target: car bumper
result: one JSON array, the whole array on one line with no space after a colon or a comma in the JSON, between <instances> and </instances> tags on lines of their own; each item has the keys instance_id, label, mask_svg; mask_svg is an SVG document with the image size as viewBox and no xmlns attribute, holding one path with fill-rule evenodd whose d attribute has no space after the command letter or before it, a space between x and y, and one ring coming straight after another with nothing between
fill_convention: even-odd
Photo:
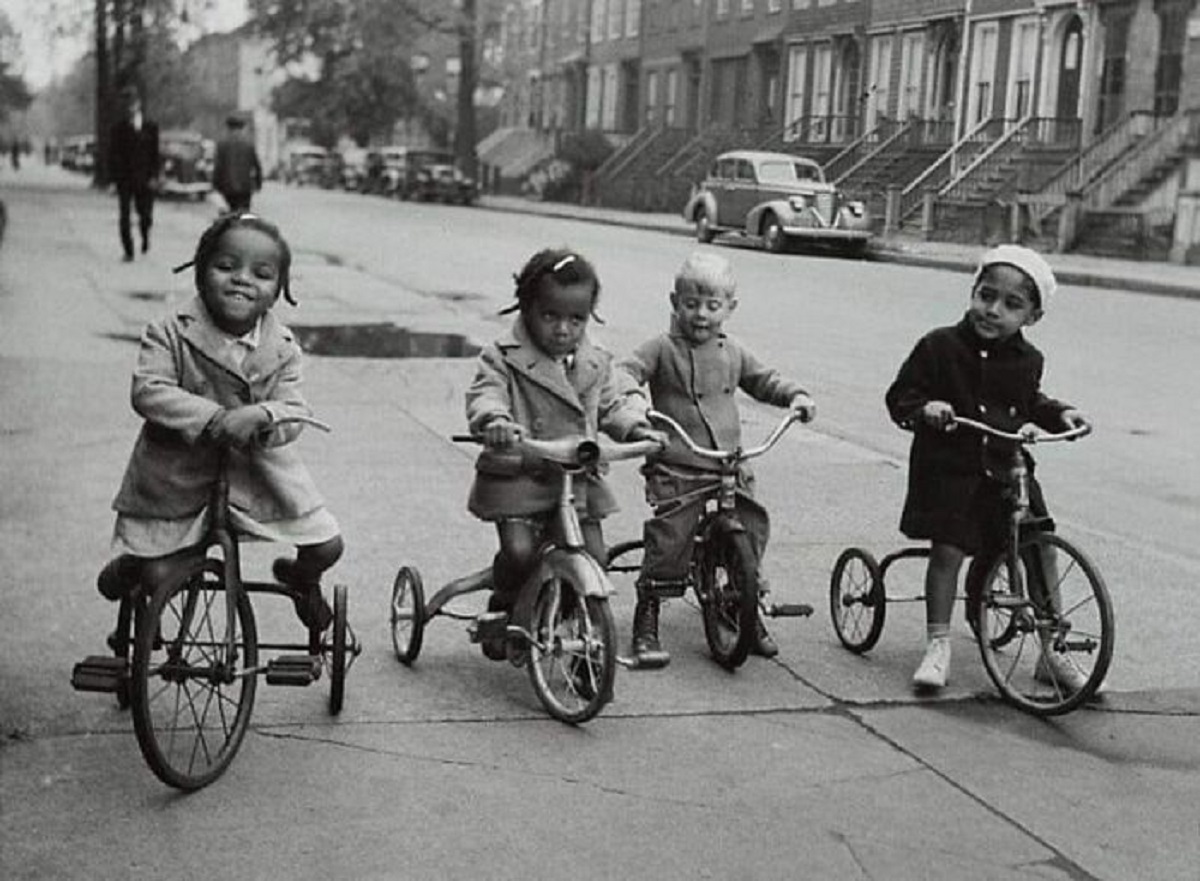
<instances>
[{"instance_id":1,"label":"car bumper","mask_svg":"<svg viewBox=\"0 0 1200 881\"><path fill-rule=\"evenodd\" d=\"M873 235L871 231L866 229L851 229L829 228L806 226L785 226L781 229L789 237L817 240L846 242L865 241L871 239Z\"/></svg>"}]
</instances>

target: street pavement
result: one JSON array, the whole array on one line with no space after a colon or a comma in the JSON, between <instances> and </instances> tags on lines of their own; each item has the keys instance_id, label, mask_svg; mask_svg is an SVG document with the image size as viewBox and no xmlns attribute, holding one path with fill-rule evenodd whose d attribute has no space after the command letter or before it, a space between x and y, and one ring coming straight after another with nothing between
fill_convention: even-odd
<instances>
[{"instance_id":1,"label":"street pavement","mask_svg":"<svg viewBox=\"0 0 1200 881\"><path fill-rule=\"evenodd\" d=\"M1156 688L1153 673L1115 669L1106 701L1056 721L1033 720L997 702L962 624L956 622L954 678L943 698L919 701L906 685L920 650L920 608L897 606L880 647L862 659L839 649L821 602L830 559L845 544L894 536L894 510L839 510L847 483L902 492L903 472L894 460L809 429L794 431L758 469L764 491L803 474L804 499L775 537L766 567L779 601L811 601L815 617L773 625L783 653L773 662L754 659L732 677L707 661L695 608L672 602L663 629L676 660L662 673L619 673L616 699L597 720L576 731L545 719L520 672L483 661L453 622L434 622L414 670L392 659L385 610L396 565L419 564L428 591L490 558L492 537L463 510L472 454L445 441L461 427L461 403L471 359L308 358L307 396L336 433L304 439L305 455L343 525L349 549L331 579L351 586L351 618L366 647L348 680L346 709L335 719L323 714L324 684L300 691L260 688L251 734L227 776L202 792L181 798L158 783L141 762L128 719L104 697L71 692L70 664L100 650L112 613L91 586L107 552L110 499L138 424L126 402L134 340L144 322L190 291L190 274L170 276L169 267L190 252L210 207L159 204L152 253L128 266L118 261L114 200L57 171L33 165L0 180L10 222L0 252L0 602L8 628L0 653L0 877L6 878L440 878L578 878L1177 879L1200 879L1200 751L1195 740L1200 688ZM422 331L482 338L491 327L451 300L431 300L311 253L301 253L295 273L305 292L299 311L280 305L285 321L306 325L399 323ZM1146 293L1185 292L1175 267L1087 260L1070 265ZM617 466L612 477L623 509L607 526L610 539L635 534L641 509L635 468ZM628 635L633 589L623 581L613 603L622 640ZM290 611L256 603L261 627L288 627ZM557 210L488 197L486 207L501 212ZM271 549L248 547L245 566L263 566ZM753 432L769 427L771 414L747 408ZM618 224L623 214L594 212L584 216Z\"/></svg>"},{"instance_id":2,"label":"street pavement","mask_svg":"<svg viewBox=\"0 0 1200 881\"><path fill-rule=\"evenodd\" d=\"M1070 253L1045 255L1053 268L1060 284L1116 289L1171 296L1200 297L1200 267L1161 262L1147 262ZM678 213L641 212L536 201L510 196L485 196L481 201L482 206L500 211L578 219L658 232L689 236L693 234L693 227ZM869 258L873 260L973 272L984 247L950 242L926 241L913 235L898 233L873 240Z\"/></svg>"}]
</instances>

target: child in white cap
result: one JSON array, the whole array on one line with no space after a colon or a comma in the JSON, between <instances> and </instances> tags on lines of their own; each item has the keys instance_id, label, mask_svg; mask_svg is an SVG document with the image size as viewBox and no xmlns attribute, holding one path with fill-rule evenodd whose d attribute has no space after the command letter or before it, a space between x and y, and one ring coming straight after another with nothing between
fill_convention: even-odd
<instances>
[{"instance_id":1,"label":"child in white cap","mask_svg":"<svg viewBox=\"0 0 1200 881\"><path fill-rule=\"evenodd\" d=\"M975 274L967 314L955 325L934 329L919 340L885 395L889 414L899 426L912 432L907 495L900 526L906 537L931 541L925 584L928 647L912 681L919 690L939 689L946 684L950 659L949 627L959 572L964 556L995 554L1004 534L1006 511L1003 495L1007 457L997 456L978 432L954 429L954 415L969 416L1009 432L1030 423L1054 432L1087 424L1080 410L1042 394L1043 355L1021 333L1044 315L1057 288L1052 269L1038 253L1021 246L1003 245L986 251ZM1054 529L1030 461L1030 511L1044 529ZM1079 688L1082 676L1067 665L1047 671L1065 688Z\"/></svg>"}]
</instances>

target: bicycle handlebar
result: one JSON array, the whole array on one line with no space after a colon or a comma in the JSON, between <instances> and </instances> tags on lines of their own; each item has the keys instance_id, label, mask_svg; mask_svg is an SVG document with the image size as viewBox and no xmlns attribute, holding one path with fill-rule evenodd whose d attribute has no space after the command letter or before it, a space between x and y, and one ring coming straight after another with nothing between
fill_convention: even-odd
<instances>
[{"instance_id":1,"label":"bicycle handlebar","mask_svg":"<svg viewBox=\"0 0 1200 881\"><path fill-rule=\"evenodd\" d=\"M600 441L590 438L572 437L550 440L540 440L522 437L517 439L515 446L534 457L567 467L585 467L601 463L643 457L660 451L662 447L658 442L651 440L624 442ZM451 440L455 442L483 444L482 438L474 435L452 435Z\"/></svg>"},{"instance_id":2,"label":"bicycle handlebar","mask_svg":"<svg viewBox=\"0 0 1200 881\"><path fill-rule=\"evenodd\" d=\"M791 426L798 422L808 422L804 414L796 411L789 411L772 431L761 445L752 448L729 451L717 450L700 446L689 436L684 428L670 416L655 410L650 410L647 415L652 420L660 421L670 427L693 454L710 459L724 461L745 461L762 455L771 449Z\"/></svg>"},{"instance_id":3,"label":"bicycle handlebar","mask_svg":"<svg viewBox=\"0 0 1200 881\"><path fill-rule=\"evenodd\" d=\"M955 416L951 419L953 424L973 429L985 434L1001 439L1027 444L1074 440L1085 436L1091 432L1092 427L1086 424L1058 433L1035 433L1007 432L967 417Z\"/></svg>"}]
</instances>

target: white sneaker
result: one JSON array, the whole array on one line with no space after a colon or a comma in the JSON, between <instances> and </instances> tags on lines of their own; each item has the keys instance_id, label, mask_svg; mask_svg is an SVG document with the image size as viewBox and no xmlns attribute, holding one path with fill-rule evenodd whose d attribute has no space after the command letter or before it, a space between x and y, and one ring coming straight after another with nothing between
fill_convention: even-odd
<instances>
[{"instance_id":1,"label":"white sneaker","mask_svg":"<svg viewBox=\"0 0 1200 881\"><path fill-rule=\"evenodd\" d=\"M1088 676L1060 653L1048 648L1041 653L1035 666L1034 677L1037 682L1057 687L1069 694L1073 694L1083 689L1087 684Z\"/></svg>"},{"instance_id":2,"label":"white sneaker","mask_svg":"<svg viewBox=\"0 0 1200 881\"><path fill-rule=\"evenodd\" d=\"M946 685L950 665L951 651L951 645L948 637L937 637L929 640L924 657L912 678L912 683L916 688L924 690L940 689Z\"/></svg>"}]
</instances>

